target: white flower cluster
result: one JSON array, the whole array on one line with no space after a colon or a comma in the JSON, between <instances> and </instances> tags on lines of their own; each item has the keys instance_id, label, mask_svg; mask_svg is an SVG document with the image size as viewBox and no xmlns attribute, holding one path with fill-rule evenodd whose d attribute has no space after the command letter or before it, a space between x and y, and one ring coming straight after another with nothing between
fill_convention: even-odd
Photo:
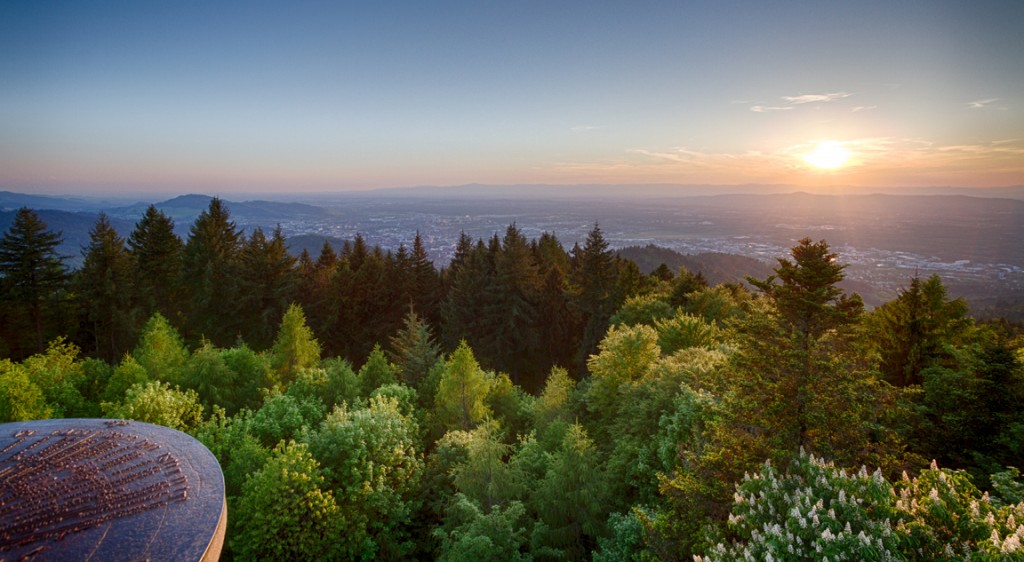
<instances>
[{"instance_id":1,"label":"white flower cluster","mask_svg":"<svg viewBox=\"0 0 1024 562\"><path fill-rule=\"evenodd\" d=\"M743 540L727 545L718 544L704 555L695 557L698 562L726 560L773 560L809 558L834 561L871 559L884 560L899 560L889 518L873 519L872 509L879 498L888 501L892 494L891 487L878 471L870 475L864 467L854 475L838 469L831 464L807 454L801 454L784 476L766 462L759 474L747 475L734 493L734 509L728 524Z\"/></svg>"}]
</instances>

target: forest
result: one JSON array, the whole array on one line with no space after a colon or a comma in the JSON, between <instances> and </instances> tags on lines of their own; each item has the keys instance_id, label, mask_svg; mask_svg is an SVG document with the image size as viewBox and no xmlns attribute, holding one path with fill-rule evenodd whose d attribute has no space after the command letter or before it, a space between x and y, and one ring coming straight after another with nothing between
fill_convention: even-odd
<instances>
[{"instance_id":1,"label":"forest","mask_svg":"<svg viewBox=\"0 0 1024 562\"><path fill-rule=\"evenodd\" d=\"M765 278L710 286L701 273L660 267L650 274L612 252L596 224L583 244L567 250L553 233L529 241L514 224L487 240L461 235L454 260L439 270L427 257L419 236L392 253L362 239L292 258L281 230L241 232L220 199L213 199L182 241L170 218L151 206L126 239L101 215L92 230L81 269L69 271L55 249L61 240L30 209L21 209L0 245L0 422L65 417L113 417L160 424L192 434L214 453L224 472L229 516L224 560L698 560L1024 560L1024 407L1024 339L1017 325L973 320L965 300L950 297L939 276L910 278L896 298L872 310L838 287L846 266L825 240L801 239Z\"/></svg>"}]
</instances>

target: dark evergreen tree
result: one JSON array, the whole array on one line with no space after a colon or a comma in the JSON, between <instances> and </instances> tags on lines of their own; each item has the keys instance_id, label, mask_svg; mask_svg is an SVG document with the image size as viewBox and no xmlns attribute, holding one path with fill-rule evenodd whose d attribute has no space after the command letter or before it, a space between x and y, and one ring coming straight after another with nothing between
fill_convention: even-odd
<instances>
[{"instance_id":1,"label":"dark evergreen tree","mask_svg":"<svg viewBox=\"0 0 1024 562\"><path fill-rule=\"evenodd\" d=\"M873 311L868 318L868 337L874 342L881 359L880 369L888 381L895 386L921 385L923 381L921 373L924 368L951 357L946 347L959 344L972 322L967 316L968 308L963 298L950 300L938 274L923 281L918 277L911 278L909 287L899 293L898 297Z\"/></svg>"},{"instance_id":2,"label":"dark evergreen tree","mask_svg":"<svg viewBox=\"0 0 1024 562\"><path fill-rule=\"evenodd\" d=\"M133 317L133 300L134 286L132 278L134 267L132 257L125 246L125 241L111 225L106 215L101 213L90 233L90 245L83 250L84 264L77 274L77 285L91 346L96 355L111 364L116 363L134 342L136 321Z\"/></svg>"},{"instance_id":3,"label":"dark evergreen tree","mask_svg":"<svg viewBox=\"0 0 1024 562\"><path fill-rule=\"evenodd\" d=\"M332 306L331 283L338 261L338 256L328 241L324 240L319 256L314 263L308 253L304 251L298 262L296 301L308 312L307 317L308 324L324 343L326 349L331 349L328 333L333 327L336 314Z\"/></svg>"},{"instance_id":4,"label":"dark evergreen tree","mask_svg":"<svg viewBox=\"0 0 1024 562\"><path fill-rule=\"evenodd\" d=\"M239 254L240 313L242 318L242 336L257 349L265 349L271 345L284 313L294 298L296 284L295 259L289 254L281 228L276 227L269 241L259 227L254 231Z\"/></svg>"},{"instance_id":5,"label":"dark evergreen tree","mask_svg":"<svg viewBox=\"0 0 1024 562\"><path fill-rule=\"evenodd\" d=\"M440 358L440 347L435 343L427 323L419 317L411 308L405 316L402 329L390 338L388 357L399 369L399 374L403 383L418 390L426 380L431 370Z\"/></svg>"},{"instance_id":6,"label":"dark evergreen tree","mask_svg":"<svg viewBox=\"0 0 1024 562\"><path fill-rule=\"evenodd\" d=\"M63 263L64 257L58 254L57 248L62 242L61 233L48 230L46 225L35 212L27 208L20 208L11 226L0 241L0 299L3 303L3 334L12 357L21 357L33 352L42 353L45 349L45 342L50 333L51 323L61 306L61 295L67 279L67 272Z\"/></svg>"},{"instance_id":7,"label":"dark evergreen tree","mask_svg":"<svg viewBox=\"0 0 1024 562\"><path fill-rule=\"evenodd\" d=\"M569 256L555 235L544 232L536 243L534 251L539 268L538 272L541 277L541 284L538 299L538 307L540 311L538 330L540 345L534 367L535 373L542 373L556 365L567 369L575 367L574 362L575 352L578 347L579 335L581 328L577 311L571 306L568 290L568 278L571 266ZM526 387L531 391L539 390L539 385L544 382L538 379L536 387Z\"/></svg>"},{"instance_id":8,"label":"dark evergreen tree","mask_svg":"<svg viewBox=\"0 0 1024 562\"><path fill-rule=\"evenodd\" d=\"M518 383L523 375L529 373L530 364L540 346L537 330L540 314L537 307L540 293L541 282L536 261L525 237L513 223L507 230L495 259L495 278L489 289L491 295L486 312L490 329L484 340L485 345L480 351L481 355L489 359L497 369L511 374L513 382Z\"/></svg>"},{"instance_id":9,"label":"dark evergreen tree","mask_svg":"<svg viewBox=\"0 0 1024 562\"><path fill-rule=\"evenodd\" d=\"M604 238L599 226L595 224L594 228L589 232L583 248L574 247L573 256L574 269L573 276L573 304L580 314L583 325L582 341L576 357L578 367L583 371L588 357L597 352L598 344L608 329L609 320L623 300L617 289L618 274L615 257Z\"/></svg>"},{"instance_id":10,"label":"dark evergreen tree","mask_svg":"<svg viewBox=\"0 0 1024 562\"><path fill-rule=\"evenodd\" d=\"M483 349L482 343L484 336L490 328L486 314L491 294L489 290L494 281L494 260L501 243L494 237L490 248L479 239L471 251L459 257L459 262L451 269L452 283L442 307L443 334L442 339L444 348L454 350L464 339L474 349Z\"/></svg>"},{"instance_id":11,"label":"dark evergreen tree","mask_svg":"<svg viewBox=\"0 0 1024 562\"><path fill-rule=\"evenodd\" d=\"M208 209L202 212L191 227L190 234L185 246L182 274L185 288L190 296L186 326L186 339L196 342L204 338L221 347L226 347L236 341L241 327L239 314L240 308L238 284L239 256L243 238L242 233L230 219L229 211L219 198L212 198Z\"/></svg>"},{"instance_id":12,"label":"dark evergreen tree","mask_svg":"<svg viewBox=\"0 0 1024 562\"><path fill-rule=\"evenodd\" d=\"M165 317L180 322L182 309L181 278L183 243L175 233L173 220L151 204L128 238L127 243L134 260L134 274L135 294L140 311L135 315L141 322L149 318L153 313L158 312Z\"/></svg>"}]
</instances>

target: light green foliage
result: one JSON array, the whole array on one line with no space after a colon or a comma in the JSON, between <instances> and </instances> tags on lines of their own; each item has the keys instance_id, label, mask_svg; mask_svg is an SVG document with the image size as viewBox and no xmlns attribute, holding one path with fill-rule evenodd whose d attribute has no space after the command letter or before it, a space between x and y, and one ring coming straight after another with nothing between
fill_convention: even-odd
<instances>
[{"instance_id":1,"label":"light green foliage","mask_svg":"<svg viewBox=\"0 0 1024 562\"><path fill-rule=\"evenodd\" d=\"M657 332L649 326L641 325L630 327L612 327L599 345L599 354L590 358L588 365L593 381L587 396L587 405L592 412L600 412L602 416L614 415L619 406L619 390L621 385L638 380L646 373L659 358L661 354L657 341L658 337Z\"/></svg>"},{"instance_id":2,"label":"light green foliage","mask_svg":"<svg viewBox=\"0 0 1024 562\"><path fill-rule=\"evenodd\" d=\"M53 411L47 406L41 389L30 380L25 369L7 359L0 359L0 423L41 419L48 419Z\"/></svg>"},{"instance_id":3,"label":"light green foliage","mask_svg":"<svg viewBox=\"0 0 1024 562\"><path fill-rule=\"evenodd\" d=\"M703 318L685 313L679 313L670 318L657 320L654 325L658 333L658 343L663 354L669 355L683 349L698 347L712 349L724 342L724 335L720 329L704 320Z\"/></svg>"},{"instance_id":4,"label":"light green foliage","mask_svg":"<svg viewBox=\"0 0 1024 562\"><path fill-rule=\"evenodd\" d=\"M899 541L891 526L897 516L891 504L892 488L878 470L870 476L865 469L851 475L820 459L802 453L794 459L786 473L782 474L767 461L759 472L747 477L737 486L728 526L735 538L710 548L704 556L694 557L699 562L747 560L900 560Z\"/></svg>"},{"instance_id":5,"label":"light green foliage","mask_svg":"<svg viewBox=\"0 0 1024 562\"><path fill-rule=\"evenodd\" d=\"M189 432L196 428L202 422L203 408L195 391L172 388L169 384L156 381L151 381L142 385L136 385L128 389L123 401L113 404L104 402L103 407L108 417L140 421Z\"/></svg>"},{"instance_id":6,"label":"light green foliage","mask_svg":"<svg viewBox=\"0 0 1024 562\"><path fill-rule=\"evenodd\" d=\"M269 361L265 354L257 353L243 343L232 348L221 350L220 356L226 366L232 371L235 383L232 389L232 396L228 404L220 403L230 415L241 408L256 408L261 404L260 390L269 382L270 374ZM234 409L228 408L230 404Z\"/></svg>"},{"instance_id":7,"label":"light green foliage","mask_svg":"<svg viewBox=\"0 0 1024 562\"><path fill-rule=\"evenodd\" d=\"M126 354L119 365L115 368L101 396L103 402L119 402L124 398L126 393L132 386L144 384L150 380L146 370L132 355Z\"/></svg>"},{"instance_id":8,"label":"light green foliage","mask_svg":"<svg viewBox=\"0 0 1024 562\"><path fill-rule=\"evenodd\" d=\"M361 392L361 396L368 396L380 386L397 383L398 381L396 372L397 370L393 365L389 364L385 355L379 345L375 345L366 362L358 372Z\"/></svg>"},{"instance_id":9,"label":"light green foliage","mask_svg":"<svg viewBox=\"0 0 1024 562\"><path fill-rule=\"evenodd\" d=\"M673 309L661 295L653 294L647 294L633 296L627 299L615 314L610 319L610 326L634 326L639 324L654 325L656 321L671 318L676 314Z\"/></svg>"},{"instance_id":10,"label":"light green foliage","mask_svg":"<svg viewBox=\"0 0 1024 562\"><path fill-rule=\"evenodd\" d=\"M434 422L446 429L460 428L469 430L491 413L490 409L484 401L490 389L486 375L477 362L467 343L463 342L444 362L434 406Z\"/></svg>"},{"instance_id":11,"label":"light green foliage","mask_svg":"<svg viewBox=\"0 0 1024 562\"><path fill-rule=\"evenodd\" d=\"M607 514L600 461L597 449L583 428L574 423L567 432L561 446L551 457L547 472L529 500L533 509L540 516L531 534L532 551L535 555L565 560L585 560L596 544L597 537L601 536Z\"/></svg>"},{"instance_id":12,"label":"light green foliage","mask_svg":"<svg viewBox=\"0 0 1024 562\"><path fill-rule=\"evenodd\" d=\"M515 501L504 508L498 508L488 511L481 510L476 503L462 494L457 494L447 510L444 525L434 530L434 536L441 541L437 560L449 562L475 562L487 560L518 562L527 562L533 559L529 553L524 552L528 537L523 526L525 515L525 508L521 502Z\"/></svg>"},{"instance_id":13,"label":"light green foliage","mask_svg":"<svg viewBox=\"0 0 1024 562\"><path fill-rule=\"evenodd\" d=\"M511 438L517 435L526 433L532 428L532 411L534 398L512 382L506 374L500 373L489 377L489 384L490 388L485 400L485 404L493 413L494 418L500 423L506 434Z\"/></svg>"},{"instance_id":14,"label":"light green foliage","mask_svg":"<svg viewBox=\"0 0 1024 562\"><path fill-rule=\"evenodd\" d=\"M263 406L253 415L250 427L250 432L259 439L264 446L273 447L281 441L298 438L304 430L312 428L323 419L325 412L324 405L316 398L297 398L290 394L271 393L265 399Z\"/></svg>"},{"instance_id":15,"label":"light green foliage","mask_svg":"<svg viewBox=\"0 0 1024 562\"><path fill-rule=\"evenodd\" d=\"M184 345L179 334L161 314L155 313L147 322L143 329L136 347L132 353L135 359L146 371L150 379L174 383L180 383L183 368L190 356L188 350Z\"/></svg>"},{"instance_id":16,"label":"light green foliage","mask_svg":"<svg viewBox=\"0 0 1024 562\"><path fill-rule=\"evenodd\" d=\"M292 304L287 310L282 319L275 342L270 352L270 362L273 373L272 383L286 385L293 381L301 369L316 366L320 360L320 347L311 329L307 326L304 312L300 306Z\"/></svg>"},{"instance_id":17,"label":"light green foliage","mask_svg":"<svg viewBox=\"0 0 1024 562\"><path fill-rule=\"evenodd\" d=\"M576 389L576 383L569 376L566 370L556 367L551 370L541 395L537 398L533 409L534 419L534 426L539 437L546 447L552 449L560 443L569 424L574 420L573 402L573 395Z\"/></svg>"},{"instance_id":18,"label":"light green foliage","mask_svg":"<svg viewBox=\"0 0 1024 562\"><path fill-rule=\"evenodd\" d=\"M745 315L745 309L753 296L740 284L726 284L702 289L686 295L687 303L682 309L686 312L700 316L719 327L723 327L736 320L741 320Z\"/></svg>"},{"instance_id":19,"label":"light green foliage","mask_svg":"<svg viewBox=\"0 0 1024 562\"><path fill-rule=\"evenodd\" d=\"M523 491L520 487L522 480L515 470L515 466L511 466L504 461L509 454L510 447L502 442L498 426L493 420L482 424L469 433L469 439L465 442L466 461L453 468L454 483L460 492L480 506L486 514L494 508L506 505L513 499L520 496Z\"/></svg>"},{"instance_id":20,"label":"light green foliage","mask_svg":"<svg viewBox=\"0 0 1024 562\"><path fill-rule=\"evenodd\" d=\"M412 548L404 529L418 506L417 501L424 462L416 447L417 428L415 421L403 415L396 399L379 395L369 401L369 407L350 410L344 405L335 409L316 430L309 433L305 438L311 452L322 464L328 486L335 492L339 506L346 517L346 526L338 539L346 548L363 556L383 558L402 556Z\"/></svg>"},{"instance_id":21,"label":"light green foliage","mask_svg":"<svg viewBox=\"0 0 1024 562\"><path fill-rule=\"evenodd\" d=\"M323 366L327 372L327 382L325 388L324 402L329 410L344 402L353 402L359 394L359 379L348 362L339 358L332 358L324 361Z\"/></svg>"},{"instance_id":22,"label":"light green foliage","mask_svg":"<svg viewBox=\"0 0 1024 562\"><path fill-rule=\"evenodd\" d=\"M232 412L236 411L242 405L236 402L238 384L237 375L226 363L222 356L222 350L217 349L210 343L204 341L202 345L194 351L182 371L181 385L196 391L202 404L207 408L211 408L215 405L219 405Z\"/></svg>"},{"instance_id":23,"label":"light green foliage","mask_svg":"<svg viewBox=\"0 0 1024 562\"><path fill-rule=\"evenodd\" d=\"M331 491L326 488L317 462L306 449L305 445L288 442L276 447L270 460L245 483L236 516L238 531L230 536L231 545L237 558L243 560L323 560L355 557L359 553L344 549L346 543L339 539L346 524Z\"/></svg>"},{"instance_id":24,"label":"light green foliage","mask_svg":"<svg viewBox=\"0 0 1024 562\"><path fill-rule=\"evenodd\" d=\"M372 391L369 397L371 401L379 397L385 397L393 400L398 404L398 408L402 415L409 417L414 417L419 413L416 407L417 394L415 390L403 384L397 383L390 383L379 387Z\"/></svg>"},{"instance_id":25,"label":"light green foliage","mask_svg":"<svg viewBox=\"0 0 1024 562\"><path fill-rule=\"evenodd\" d=\"M78 360L79 349L74 344L66 343L61 336L49 343L45 353L33 355L22 362L22 366L27 376L42 392L53 417L86 417L96 414L95 407L86 400L79 388L85 388L88 381L82 371L81 364Z\"/></svg>"},{"instance_id":26,"label":"light green foliage","mask_svg":"<svg viewBox=\"0 0 1024 562\"><path fill-rule=\"evenodd\" d=\"M215 408L209 419L199 426L193 434L216 456L224 474L226 493L230 503L238 497L248 476L254 474L262 468L270 458L271 450L261 444L256 437L249 433L252 413L246 409L229 418L223 409ZM232 502L229 506L229 511L235 506Z\"/></svg>"}]
</instances>

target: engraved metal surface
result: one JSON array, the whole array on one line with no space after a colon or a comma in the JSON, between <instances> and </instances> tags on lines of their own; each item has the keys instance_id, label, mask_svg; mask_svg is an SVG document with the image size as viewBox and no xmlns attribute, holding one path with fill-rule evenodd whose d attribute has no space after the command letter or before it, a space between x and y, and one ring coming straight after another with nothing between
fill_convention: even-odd
<instances>
[{"instance_id":1,"label":"engraved metal surface","mask_svg":"<svg viewBox=\"0 0 1024 562\"><path fill-rule=\"evenodd\" d=\"M211 453L191 436L165 427L120 420L68 419L0 424L0 559L121 560L196 560L216 558L217 553L206 552L223 538L224 492L222 471Z\"/></svg>"}]
</instances>

